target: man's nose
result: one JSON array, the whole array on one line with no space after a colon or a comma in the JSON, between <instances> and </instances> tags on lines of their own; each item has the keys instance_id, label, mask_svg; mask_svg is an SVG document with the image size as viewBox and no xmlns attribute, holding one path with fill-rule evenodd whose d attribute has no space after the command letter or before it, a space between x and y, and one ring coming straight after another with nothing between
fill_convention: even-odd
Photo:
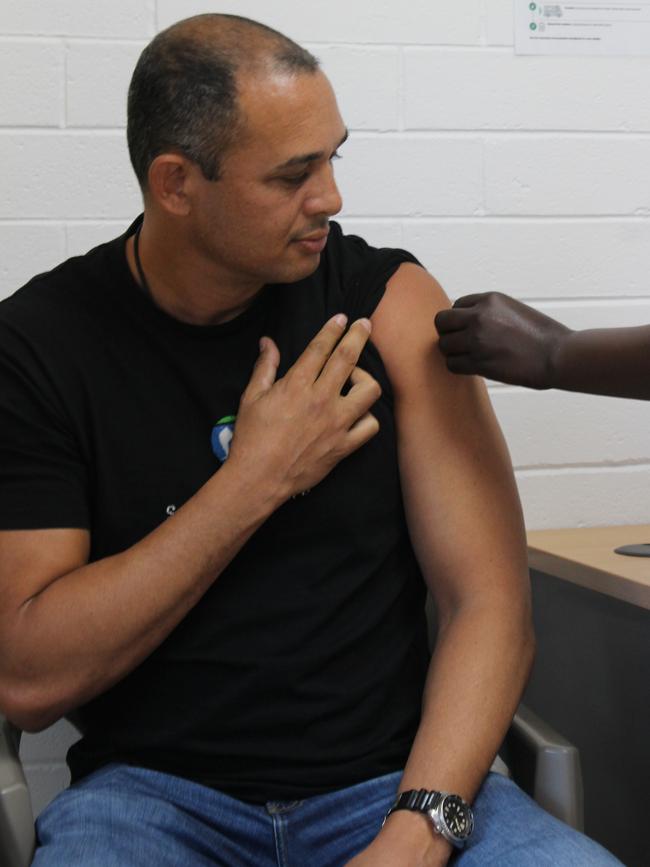
<instances>
[{"instance_id":1,"label":"man's nose","mask_svg":"<svg viewBox=\"0 0 650 867\"><path fill-rule=\"evenodd\" d=\"M309 215L324 214L331 216L339 212L342 207L342 199L334 177L333 166L328 162L322 170L313 176L314 185L305 201L305 212Z\"/></svg>"}]
</instances>

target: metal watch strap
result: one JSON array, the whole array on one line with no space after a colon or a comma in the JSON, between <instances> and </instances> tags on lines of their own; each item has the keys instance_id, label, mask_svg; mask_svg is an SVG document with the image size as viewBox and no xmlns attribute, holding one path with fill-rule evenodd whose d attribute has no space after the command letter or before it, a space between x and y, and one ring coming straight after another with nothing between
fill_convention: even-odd
<instances>
[{"instance_id":1,"label":"metal watch strap","mask_svg":"<svg viewBox=\"0 0 650 867\"><path fill-rule=\"evenodd\" d=\"M419 790L411 790L398 794L393 804L387 813L384 823L392 813L399 810L408 810L422 813L430 819L436 831L455 847L462 848L473 831L474 823L471 809L460 796L444 792L421 789ZM458 829L460 835L455 834L447 824L447 820L443 812L443 805L446 798L458 803L466 810L465 827Z\"/></svg>"},{"instance_id":2,"label":"metal watch strap","mask_svg":"<svg viewBox=\"0 0 650 867\"><path fill-rule=\"evenodd\" d=\"M393 812L399 810L405 810L416 811L425 813L437 808L443 796L442 792L436 791L430 791L423 789L418 790L410 790L400 793L396 798L394 803L388 811L386 818Z\"/></svg>"}]
</instances>

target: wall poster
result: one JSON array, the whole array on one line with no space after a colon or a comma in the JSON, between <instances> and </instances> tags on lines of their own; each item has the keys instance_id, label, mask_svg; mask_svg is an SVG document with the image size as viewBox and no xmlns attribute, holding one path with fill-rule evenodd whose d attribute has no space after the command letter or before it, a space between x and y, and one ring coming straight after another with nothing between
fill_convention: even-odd
<instances>
[{"instance_id":1,"label":"wall poster","mask_svg":"<svg viewBox=\"0 0 650 867\"><path fill-rule=\"evenodd\" d=\"M529 0L515 0L515 50L517 54L565 55L570 54L605 55L650 55L650 0L594 0L587 2L542 3Z\"/></svg>"}]
</instances>

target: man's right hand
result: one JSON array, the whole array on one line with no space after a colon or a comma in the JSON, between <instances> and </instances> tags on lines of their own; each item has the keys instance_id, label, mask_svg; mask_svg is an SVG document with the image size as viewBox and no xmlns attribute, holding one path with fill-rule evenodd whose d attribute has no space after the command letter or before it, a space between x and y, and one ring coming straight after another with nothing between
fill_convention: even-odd
<instances>
[{"instance_id":1,"label":"man's right hand","mask_svg":"<svg viewBox=\"0 0 650 867\"><path fill-rule=\"evenodd\" d=\"M90 531L71 528L0 532L0 709L21 728L36 731L108 689L146 659L197 602L265 520L286 499L315 485L343 458L372 438L379 426L368 410L381 394L377 382L355 365L369 336L369 322L355 322L344 337L345 317L327 323L284 377L275 382L280 353L272 340L266 340L242 400L228 462L168 519L127 550L90 563ZM341 393L348 379L353 383L348 393ZM216 508L227 501L228 509Z\"/></svg>"},{"instance_id":2,"label":"man's right hand","mask_svg":"<svg viewBox=\"0 0 650 867\"><path fill-rule=\"evenodd\" d=\"M371 331L371 323L364 318L354 322L346 334L342 337L347 319L341 314L327 322L283 378L275 380L280 357L276 344L269 338L262 338L260 356L240 403L228 464L242 466L248 471L256 469L275 486L281 502L311 488L324 478L338 462L364 444L378 432L379 424L369 411L381 394L380 386L369 374L356 366ZM353 385L344 396L342 391L349 379Z\"/></svg>"},{"instance_id":3,"label":"man's right hand","mask_svg":"<svg viewBox=\"0 0 650 867\"><path fill-rule=\"evenodd\" d=\"M539 389L553 388L553 367L556 351L563 337L569 333L570 329L536 310L504 294L492 292L465 296L457 300L451 309L440 311L435 318L435 324L440 336L439 347L446 359L448 369L455 373L480 375L498 381Z\"/></svg>"}]
</instances>

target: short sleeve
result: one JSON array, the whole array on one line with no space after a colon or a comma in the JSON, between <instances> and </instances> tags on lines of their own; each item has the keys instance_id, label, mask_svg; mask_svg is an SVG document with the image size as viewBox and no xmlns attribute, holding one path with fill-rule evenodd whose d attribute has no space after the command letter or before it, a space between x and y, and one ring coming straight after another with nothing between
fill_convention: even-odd
<instances>
[{"instance_id":1,"label":"short sleeve","mask_svg":"<svg viewBox=\"0 0 650 867\"><path fill-rule=\"evenodd\" d=\"M0 318L0 529L8 530L64 527L89 528L89 520L87 471L78 442L58 403L56 374L24 335Z\"/></svg>"},{"instance_id":2,"label":"short sleeve","mask_svg":"<svg viewBox=\"0 0 650 867\"><path fill-rule=\"evenodd\" d=\"M356 235L344 235L339 225L332 221L331 226L332 242L331 247L333 260L331 265L339 271L339 277L352 318L371 317L383 296L387 283L400 266L406 262L420 264L412 254L400 248L375 248Z\"/></svg>"}]
</instances>

